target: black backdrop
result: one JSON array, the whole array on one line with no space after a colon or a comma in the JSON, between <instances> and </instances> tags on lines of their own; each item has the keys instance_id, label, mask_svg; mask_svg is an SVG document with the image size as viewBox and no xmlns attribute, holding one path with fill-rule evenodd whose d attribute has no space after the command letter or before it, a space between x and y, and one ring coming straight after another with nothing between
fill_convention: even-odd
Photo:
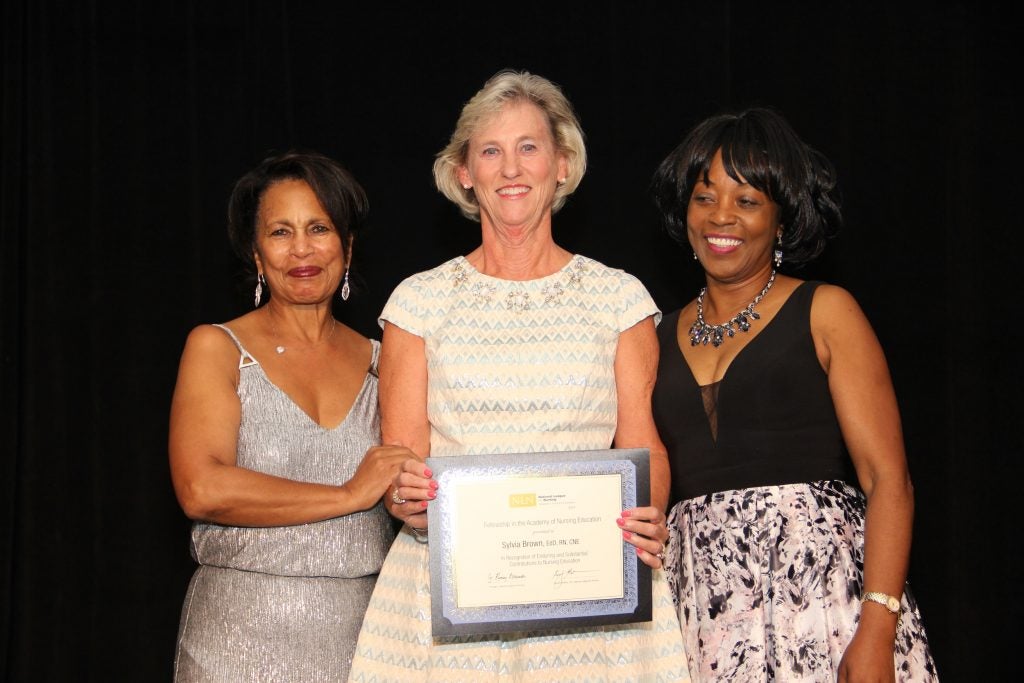
<instances>
[{"instance_id":1,"label":"black backdrop","mask_svg":"<svg viewBox=\"0 0 1024 683\"><path fill-rule=\"evenodd\" d=\"M911 575L944 680L1000 680L1018 630L1020 548L1011 521L1019 503L1011 466L1020 455L1020 359L1010 348L1020 272L1016 216L1021 181L1009 168L1016 155L1016 84L1005 74L1020 55L1008 21L994 9L859 3L570 2L509 6L319 2L158 1L135 4L10 0L2 8L3 83L0 140L0 370L3 379L0 418L0 671L8 681L156 681L169 679L179 608L191 570L186 521L173 499L166 462L166 421L178 355L191 326L234 317L251 305L224 237L225 202L233 180L269 152L296 146L320 150L343 161L365 185L372 202L372 226L357 248L360 288L336 314L363 333L378 336L374 317L400 278L472 248L479 234L432 187L431 157L445 142L461 105L496 69L525 68L560 82L580 113L592 162L582 186L554 222L562 245L639 275L666 312L694 296L699 281L690 257L661 234L645 188L654 167L693 122L720 110L758 104L775 106L839 167L847 226L820 263L802 274L841 283L858 297L886 348L900 400L918 503Z\"/></svg>"}]
</instances>

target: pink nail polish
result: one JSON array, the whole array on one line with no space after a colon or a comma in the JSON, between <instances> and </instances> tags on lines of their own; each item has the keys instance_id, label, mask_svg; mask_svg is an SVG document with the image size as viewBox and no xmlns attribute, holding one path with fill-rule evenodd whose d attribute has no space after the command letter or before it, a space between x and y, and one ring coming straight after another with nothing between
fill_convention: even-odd
<instances>
[{"instance_id":1,"label":"pink nail polish","mask_svg":"<svg viewBox=\"0 0 1024 683\"><path fill-rule=\"evenodd\" d=\"M630 539L632 535L632 533L624 530L622 533L624 539Z\"/></svg>"},{"instance_id":2,"label":"pink nail polish","mask_svg":"<svg viewBox=\"0 0 1024 683\"><path fill-rule=\"evenodd\" d=\"M436 496L436 492L432 490L428 493L429 498L434 499Z\"/></svg>"},{"instance_id":3,"label":"pink nail polish","mask_svg":"<svg viewBox=\"0 0 1024 683\"><path fill-rule=\"evenodd\" d=\"M621 515L624 519L625 518L630 516L630 511L626 510L621 513Z\"/></svg>"},{"instance_id":4,"label":"pink nail polish","mask_svg":"<svg viewBox=\"0 0 1024 683\"><path fill-rule=\"evenodd\" d=\"M424 471L424 475L427 479L428 478L432 477L432 472L429 468L425 468Z\"/></svg>"},{"instance_id":5,"label":"pink nail polish","mask_svg":"<svg viewBox=\"0 0 1024 683\"><path fill-rule=\"evenodd\" d=\"M621 527L624 526L625 522L622 518L616 520L617 525Z\"/></svg>"}]
</instances>

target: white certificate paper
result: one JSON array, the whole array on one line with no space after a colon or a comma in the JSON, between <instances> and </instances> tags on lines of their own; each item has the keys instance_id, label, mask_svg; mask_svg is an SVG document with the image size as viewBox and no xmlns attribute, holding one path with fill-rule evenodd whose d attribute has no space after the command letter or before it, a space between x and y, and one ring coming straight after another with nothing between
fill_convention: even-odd
<instances>
[{"instance_id":1,"label":"white certificate paper","mask_svg":"<svg viewBox=\"0 0 1024 683\"><path fill-rule=\"evenodd\" d=\"M601 474L545 477L502 477L491 480L458 482L446 494L457 498L457 508L476 512L457 516L451 538L455 581L455 602L460 608L582 600L623 598L622 535L615 522L622 510L621 474Z\"/></svg>"},{"instance_id":2,"label":"white certificate paper","mask_svg":"<svg viewBox=\"0 0 1024 683\"><path fill-rule=\"evenodd\" d=\"M649 504L649 454L646 448L555 453L482 455L427 459L439 484L438 497L428 506L433 635L440 637L650 621L650 569L638 561L632 545L625 543L616 521L623 509Z\"/></svg>"}]
</instances>

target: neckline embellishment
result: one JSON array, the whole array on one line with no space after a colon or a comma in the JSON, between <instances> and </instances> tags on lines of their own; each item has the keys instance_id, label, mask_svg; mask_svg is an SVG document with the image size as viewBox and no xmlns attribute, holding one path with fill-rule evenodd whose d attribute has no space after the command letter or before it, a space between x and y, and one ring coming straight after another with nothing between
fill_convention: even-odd
<instances>
[{"instance_id":1,"label":"neckline embellishment","mask_svg":"<svg viewBox=\"0 0 1024 683\"><path fill-rule=\"evenodd\" d=\"M734 337L737 329L743 332L749 332L752 320L760 320L760 315L753 309L761 301L771 288L776 276L776 272L773 268L766 284L759 294L743 309L732 318L724 323L720 324L708 324L705 320L703 314L703 301L707 291L707 287L702 288L697 298L697 316L688 333L690 340L691 346L706 345L710 342L713 347L717 348L728 338Z\"/></svg>"},{"instance_id":2,"label":"neckline embellishment","mask_svg":"<svg viewBox=\"0 0 1024 683\"><path fill-rule=\"evenodd\" d=\"M569 288L578 286L590 266L578 255L563 269L564 275L561 281L558 280L545 284L540 293L543 298L542 305L554 305L559 303ZM452 270L454 274L453 285L458 288L468 285L471 292L478 305L486 305L491 303L498 289L494 283L481 278L480 272L466 268L461 260L453 265ZM538 306L531 298L528 291L520 285L507 293L505 300L506 310L519 314Z\"/></svg>"}]
</instances>

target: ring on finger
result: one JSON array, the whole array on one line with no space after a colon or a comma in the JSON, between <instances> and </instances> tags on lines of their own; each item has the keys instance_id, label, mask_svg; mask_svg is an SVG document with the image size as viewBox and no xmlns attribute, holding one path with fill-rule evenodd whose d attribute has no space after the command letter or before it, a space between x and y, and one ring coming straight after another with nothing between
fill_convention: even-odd
<instances>
[{"instance_id":1,"label":"ring on finger","mask_svg":"<svg viewBox=\"0 0 1024 683\"><path fill-rule=\"evenodd\" d=\"M397 485L393 490L391 495L392 501L396 504L403 504L407 502L406 499L402 498L399 494Z\"/></svg>"},{"instance_id":2,"label":"ring on finger","mask_svg":"<svg viewBox=\"0 0 1024 683\"><path fill-rule=\"evenodd\" d=\"M666 545L662 544L660 549L656 556L660 561L664 562L666 555L665 556Z\"/></svg>"}]
</instances>

